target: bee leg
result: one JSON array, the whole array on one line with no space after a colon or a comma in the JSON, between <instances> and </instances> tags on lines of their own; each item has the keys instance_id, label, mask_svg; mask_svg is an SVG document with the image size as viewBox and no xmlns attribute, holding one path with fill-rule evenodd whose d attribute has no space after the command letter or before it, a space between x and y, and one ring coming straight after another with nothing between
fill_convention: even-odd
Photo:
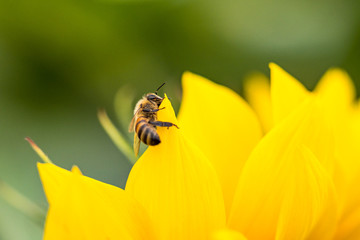
<instances>
[{"instance_id":1,"label":"bee leg","mask_svg":"<svg viewBox=\"0 0 360 240\"><path fill-rule=\"evenodd\" d=\"M150 113L151 111L151 113L155 112L159 112L157 111L164 109L165 107L158 109L142 109L143 112Z\"/></svg>"},{"instance_id":2,"label":"bee leg","mask_svg":"<svg viewBox=\"0 0 360 240\"><path fill-rule=\"evenodd\" d=\"M162 127L166 127L168 128L174 126L179 129L179 127L177 125L170 122L154 121L149 121L149 124L152 124L153 126Z\"/></svg>"}]
</instances>

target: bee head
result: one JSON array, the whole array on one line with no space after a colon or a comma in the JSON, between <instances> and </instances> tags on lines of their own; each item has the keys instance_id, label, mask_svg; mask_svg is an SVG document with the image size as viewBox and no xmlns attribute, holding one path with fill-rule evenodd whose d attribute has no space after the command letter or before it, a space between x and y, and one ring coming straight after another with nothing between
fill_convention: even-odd
<instances>
[{"instance_id":1,"label":"bee head","mask_svg":"<svg viewBox=\"0 0 360 240\"><path fill-rule=\"evenodd\" d=\"M159 96L153 93L150 93L146 95L147 100L148 100L157 104L158 108L159 107L163 99L164 98L162 98Z\"/></svg>"}]
</instances>

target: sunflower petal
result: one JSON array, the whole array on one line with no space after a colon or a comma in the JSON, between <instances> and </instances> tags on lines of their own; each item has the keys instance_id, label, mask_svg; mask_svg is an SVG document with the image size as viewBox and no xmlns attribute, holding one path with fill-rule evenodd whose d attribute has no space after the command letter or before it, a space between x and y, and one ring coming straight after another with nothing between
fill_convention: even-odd
<instances>
[{"instance_id":1,"label":"sunflower petal","mask_svg":"<svg viewBox=\"0 0 360 240\"><path fill-rule=\"evenodd\" d=\"M349 146L347 155L343 154L341 156L345 156L342 160L342 166L344 171L343 188L341 192L342 196L341 196L340 200L342 200L342 214L336 236L336 239L360 239L360 208L359 204L360 200L360 188L359 190L360 174L359 162L360 150L358 145L356 146ZM356 145L356 143L359 143L360 137L360 133L358 130L358 134L357 140L354 138L350 140L354 141L345 141L352 145Z\"/></svg>"},{"instance_id":2,"label":"sunflower petal","mask_svg":"<svg viewBox=\"0 0 360 240\"><path fill-rule=\"evenodd\" d=\"M329 174L316 158L314 154L307 148L303 146L297 150L295 158L299 158L298 161L306 161L303 171L296 171L300 174L293 179L298 182L293 183L298 188L288 189L289 191L285 196L281 210L279 219L276 239L332 239L334 233L336 228L337 220L337 212L333 210L337 208L337 204L335 192L335 187ZM296 222L292 221L296 218ZM307 174L301 177L305 173Z\"/></svg>"},{"instance_id":3,"label":"sunflower petal","mask_svg":"<svg viewBox=\"0 0 360 240\"><path fill-rule=\"evenodd\" d=\"M223 199L219 182L214 168L198 148L186 139L182 133L183 125L178 124L172 107L170 101L165 97L160 108L165 107L165 109L158 112L158 121L164 121L171 122L179 126L180 130L173 126L168 129L159 127L157 131L160 137L161 143L155 146L149 146L133 167L131 171L127 182L125 191L138 200L145 208L148 212L153 222L156 222L156 230L160 235L160 239L208 239L211 233L216 229L225 227L225 213Z\"/></svg>"},{"instance_id":4,"label":"sunflower petal","mask_svg":"<svg viewBox=\"0 0 360 240\"><path fill-rule=\"evenodd\" d=\"M335 182L339 196L339 202L342 214L337 235L342 236L341 239L347 239L347 237L355 228L359 227L356 223L358 204L360 200L360 192L358 186L359 181L360 165L359 161L360 157L359 143L360 139L360 118L354 107L355 97L355 88L348 74L341 69L333 68L326 72L316 87L315 92L322 104L328 121L332 124L336 141L337 165L336 169Z\"/></svg>"},{"instance_id":5,"label":"sunflower petal","mask_svg":"<svg viewBox=\"0 0 360 240\"><path fill-rule=\"evenodd\" d=\"M352 105L355 99L355 88L349 76L346 72L342 70L337 68L332 69L328 70L317 85L314 92L324 101L329 108L329 113L333 113L333 117L339 116L339 113L342 114L344 110L348 110Z\"/></svg>"},{"instance_id":6,"label":"sunflower petal","mask_svg":"<svg viewBox=\"0 0 360 240\"><path fill-rule=\"evenodd\" d=\"M253 148L260 139L262 135L261 126L255 114L249 106L237 93L226 87L214 83L200 76L187 72L183 76L182 80L183 84L183 98L181 107L178 118L181 125L181 129L188 138L200 148L213 165L219 177L225 201L225 206L228 212L231 206L237 180L240 174L243 165Z\"/></svg>"},{"instance_id":7,"label":"sunflower petal","mask_svg":"<svg viewBox=\"0 0 360 240\"><path fill-rule=\"evenodd\" d=\"M240 231L249 239L298 239L315 236L323 226L328 226L322 239L326 239L334 233L337 216L337 210L334 203L334 189L333 184L326 171L313 155L301 150L307 136L312 130L312 116L318 110L313 103L313 98L307 100L281 123L272 129L262 140L253 151L243 169L237 189L231 214L228 223L230 228ZM292 218L297 220L288 221ZM322 224L317 225L321 220Z\"/></svg>"},{"instance_id":8,"label":"sunflower petal","mask_svg":"<svg viewBox=\"0 0 360 240\"><path fill-rule=\"evenodd\" d=\"M71 170L71 172L79 175L83 175L79 167L75 165L74 165Z\"/></svg>"},{"instance_id":9,"label":"sunflower petal","mask_svg":"<svg viewBox=\"0 0 360 240\"><path fill-rule=\"evenodd\" d=\"M212 236L211 240L247 240L247 239L244 235L239 232L229 229L222 229L215 231L212 235Z\"/></svg>"},{"instance_id":10,"label":"sunflower petal","mask_svg":"<svg viewBox=\"0 0 360 240\"><path fill-rule=\"evenodd\" d=\"M274 63L269 64L271 75L271 99L273 108L274 124L278 123L294 110L294 108L300 104L308 95L309 93L303 85L280 67Z\"/></svg>"},{"instance_id":11,"label":"sunflower petal","mask_svg":"<svg viewBox=\"0 0 360 240\"><path fill-rule=\"evenodd\" d=\"M270 64L271 74L271 95L273 108L274 120L275 124L279 123L282 119L286 118L290 113L294 111L307 99L314 96L314 94L310 93L302 84L277 65L273 63ZM330 173L332 176L334 173L334 167L336 159L336 155L334 131L334 127L331 121L327 118L328 116L324 108L325 102L323 100L316 95L313 105L317 107L318 111L315 110L311 118L312 129L305 132L306 136L303 141L307 143L306 144L319 160Z\"/></svg>"},{"instance_id":12,"label":"sunflower petal","mask_svg":"<svg viewBox=\"0 0 360 240\"><path fill-rule=\"evenodd\" d=\"M352 209L352 211L347 214L345 218L341 221L337 230L336 235L334 239L339 240L345 239L350 240L356 240L360 239L360 208L358 205L356 208Z\"/></svg>"},{"instance_id":13,"label":"sunflower petal","mask_svg":"<svg viewBox=\"0 0 360 240\"><path fill-rule=\"evenodd\" d=\"M273 118L271 101L270 86L269 79L265 75L261 74L253 74L245 79L244 86L244 93L247 100L258 116L263 128L264 132L268 132L272 128L273 124Z\"/></svg>"},{"instance_id":14,"label":"sunflower petal","mask_svg":"<svg viewBox=\"0 0 360 240\"><path fill-rule=\"evenodd\" d=\"M72 172L67 171L52 164L44 163L46 164L38 164L39 171L49 203L50 204L45 226L44 239L49 239L53 240L60 239L132 239L155 239L153 230L151 226L149 218L141 205L129 196L121 189L95 180L81 175L81 172L75 167Z\"/></svg>"}]
</instances>

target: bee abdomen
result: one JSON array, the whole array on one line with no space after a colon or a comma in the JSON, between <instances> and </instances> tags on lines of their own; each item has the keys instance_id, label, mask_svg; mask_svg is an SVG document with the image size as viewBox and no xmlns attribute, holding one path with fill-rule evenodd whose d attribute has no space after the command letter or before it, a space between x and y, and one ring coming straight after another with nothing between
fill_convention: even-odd
<instances>
[{"instance_id":1,"label":"bee abdomen","mask_svg":"<svg viewBox=\"0 0 360 240\"><path fill-rule=\"evenodd\" d=\"M140 140L144 143L148 145L156 145L160 143L160 139L158 134L157 133L155 128L146 121L144 120L139 120L137 123L135 128L138 136Z\"/></svg>"}]
</instances>

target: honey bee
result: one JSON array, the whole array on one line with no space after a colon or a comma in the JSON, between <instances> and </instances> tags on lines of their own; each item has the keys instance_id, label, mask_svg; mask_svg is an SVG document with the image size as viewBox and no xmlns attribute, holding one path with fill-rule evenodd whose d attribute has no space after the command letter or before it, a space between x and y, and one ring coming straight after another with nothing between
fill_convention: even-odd
<instances>
[{"instance_id":1,"label":"honey bee","mask_svg":"<svg viewBox=\"0 0 360 240\"><path fill-rule=\"evenodd\" d=\"M140 140L147 145L153 146L158 145L161 141L159 136L156 130L157 127L166 127L168 128L174 126L178 128L178 126L170 122L157 121L157 112L165 108L158 108L164 99L157 95L158 90L166 83L164 83L153 93L149 93L143 96L137 103L134 110L134 115L129 127L129 132L135 131L134 138L134 151L136 156L138 155L140 144Z\"/></svg>"}]
</instances>

